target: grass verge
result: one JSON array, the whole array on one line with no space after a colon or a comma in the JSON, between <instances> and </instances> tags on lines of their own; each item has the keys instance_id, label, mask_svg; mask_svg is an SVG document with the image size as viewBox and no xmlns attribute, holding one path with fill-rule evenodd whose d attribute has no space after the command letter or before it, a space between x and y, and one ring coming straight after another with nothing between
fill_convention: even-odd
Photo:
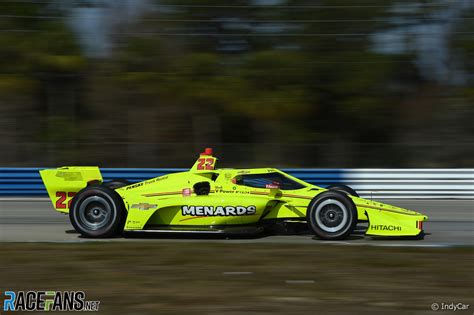
<instances>
[{"instance_id":1,"label":"grass verge","mask_svg":"<svg viewBox=\"0 0 474 315\"><path fill-rule=\"evenodd\" d=\"M395 248L359 246L259 244L175 243L111 243L96 242L77 244L1 243L0 290L81 290L86 292L87 300L100 300L100 314L248 314L387 313L411 312L433 314L430 307L433 302L474 304L474 257L472 248ZM474 305L467 311L472 313Z\"/></svg>"}]
</instances>

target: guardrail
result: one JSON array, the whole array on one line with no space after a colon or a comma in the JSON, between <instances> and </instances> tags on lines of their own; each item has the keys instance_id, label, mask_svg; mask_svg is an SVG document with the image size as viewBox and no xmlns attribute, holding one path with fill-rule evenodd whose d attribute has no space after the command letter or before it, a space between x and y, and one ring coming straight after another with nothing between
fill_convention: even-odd
<instances>
[{"instance_id":1,"label":"guardrail","mask_svg":"<svg viewBox=\"0 0 474 315\"><path fill-rule=\"evenodd\" d=\"M445 198L462 199L474 199L474 169L284 169L284 171L294 176L317 186L325 187L331 184L343 184L353 187L362 197L371 198L421 198L434 199ZM0 196L47 196L46 191L38 172L41 168L0 168ZM132 182L136 182L174 172L185 171L185 169L165 168L102 168L101 171L105 181L117 178L125 179Z\"/></svg>"}]
</instances>

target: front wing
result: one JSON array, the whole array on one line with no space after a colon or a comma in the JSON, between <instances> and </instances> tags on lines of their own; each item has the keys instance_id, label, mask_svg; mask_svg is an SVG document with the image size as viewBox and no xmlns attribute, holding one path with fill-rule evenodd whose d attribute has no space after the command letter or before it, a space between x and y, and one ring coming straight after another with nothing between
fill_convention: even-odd
<instances>
[{"instance_id":1,"label":"front wing","mask_svg":"<svg viewBox=\"0 0 474 315\"><path fill-rule=\"evenodd\" d=\"M423 233L423 222L427 220L427 216L416 213L411 214L392 211L372 209L365 209L365 213L368 219L369 225L365 235L382 236L416 236Z\"/></svg>"}]
</instances>

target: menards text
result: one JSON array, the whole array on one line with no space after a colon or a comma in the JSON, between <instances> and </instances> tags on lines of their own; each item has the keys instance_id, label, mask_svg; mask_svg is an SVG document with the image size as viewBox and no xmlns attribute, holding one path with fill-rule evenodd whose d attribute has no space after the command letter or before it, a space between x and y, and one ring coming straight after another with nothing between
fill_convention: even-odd
<instances>
[{"instance_id":1,"label":"menards text","mask_svg":"<svg viewBox=\"0 0 474 315\"><path fill-rule=\"evenodd\" d=\"M182 215L185 216L234 216L251 215L256 214L256 206L215 206L217 207L211 206L184 206L180 209L182 209Z\"/></svg>"}]
</instances>

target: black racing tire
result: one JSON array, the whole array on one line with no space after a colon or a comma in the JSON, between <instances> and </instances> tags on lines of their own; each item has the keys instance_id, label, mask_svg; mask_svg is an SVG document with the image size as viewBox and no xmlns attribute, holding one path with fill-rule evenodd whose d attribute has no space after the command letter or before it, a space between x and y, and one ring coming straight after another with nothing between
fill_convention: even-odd
<instances>
[{"instance_id":1,"label":"black racing tire","mask_svg":"<svg viewBox=\"0 0 474 315\"><path fill-rule=\"evenodd\" d=\"M124 179L113 179L109 181L102 184L105 186L111 189L117 189L122 187L127 186L131 184L130 182Z\"/></svg>"},{"instance_id":2,"label":"black racing tire","mask_svg":"<svg viewBox=\"0 0 474 315\"><path fill-rule=\"evenodd\" d=\"M357 223L357 210L351 199L345 194L345 193L330 190L317 195L310 203L307 209L307 222L310 228L318 238L325 240L337 240L346 239L353 231Z\"/></svg>"},{"instance_id":3,"label":"black racing tire","mask_svg":"<svg viewBox=\"0 0 474 315\"><path fill-rule=\"evenodd\" d=\"M126 211L121 197L113 190L107 187L102 186L89 186L78 192L71 202L71 206L69 212L69 216L71 223L77 232L81 233L83 236L93 238L105 238L114 236L123 230L126 216Z\"/></svg>"},{"instance_id":4,"label":"black racing tire","mask_svg":"<svg viewBox=\"0 0 474 315\"><path fill-rule=\"evenodd\" d=\"M331 185L325 188L329 190L340 191L349 195L356 196L354 197L359 197L358 193L353 189L350 187L345 185L335 184L336 185Z\"/></svg>"}]
</instances>

